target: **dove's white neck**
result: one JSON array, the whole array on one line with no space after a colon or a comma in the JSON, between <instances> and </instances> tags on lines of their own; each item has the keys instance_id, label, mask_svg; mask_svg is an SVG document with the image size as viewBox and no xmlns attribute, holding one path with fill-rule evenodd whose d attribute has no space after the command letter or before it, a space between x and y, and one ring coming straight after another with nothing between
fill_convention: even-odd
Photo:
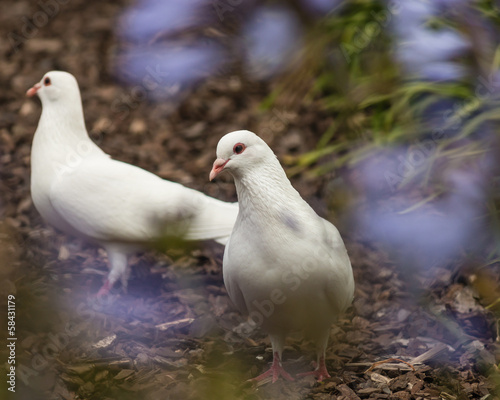
<instances>
[{"instance_id":1,"label":"dove's white neck","mask_svg":"<svg viewBox=\"0 0 500 400\"><path fill-rule=\"evenodd\" d=\"M32 191L39 189L43 193L48 193L54 178L75 170L87 157L102 156L107 156L90 138L85 127L82 105L78 97L78 101L54 102L43 104L43 108L39 123L33 139L31 157Z\"/></svg>"},{"instance_id":2,"label":"dove's white neck","mask_svg":"<svg viewBox=\"0 0 500 400\"><path fill-rule=\"evenodd\" d=\"M260 215L261 220L265 221L268 217L274 217L285 209L291 209L309 207L302 199L300 195L292 186L278 160L272 159L243 172L245 173L235 175L235 181L242 218Z\"/></svg>"},{"instance_id":3,"label":"dove's white neck","mask_svg":"<svg viewBox=\"0 0 500 400\"><path fill-rule=\"evenodd\" d=\"M90 140L85 125L83 110L81 102L61 102L45 104L43 107L36 135L44 136L44 140L50 141L54 144L62 144L69 145L78 141L86 140Z\"/></svg>"}]
</instances>

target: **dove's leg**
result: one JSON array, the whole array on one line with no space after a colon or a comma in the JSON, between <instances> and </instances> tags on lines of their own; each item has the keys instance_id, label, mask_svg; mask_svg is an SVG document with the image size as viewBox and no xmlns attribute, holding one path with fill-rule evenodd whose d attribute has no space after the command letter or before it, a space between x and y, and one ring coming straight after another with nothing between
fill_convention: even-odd
<instances>
[{"instance_id":1,"label":"dove's leg","mask_svg":"<svg viewBox=\"0 0 500 400\"><path fill-rule=\"evenodd\" d=\"M319 382L323 381L324 379L329 378L331 377L329 373L328 372L325 361L325 355L320 353L318 355L318 361L316 364L316 369L312 371L297 374L298 377L308 376L312 375L316 377Z\"/></svg>"},{"instance_id":2,"label":"dove's leg","mask_svg":"<svg viewBox=\"0 0 500 400\"><path fill-rule=\"evenodd\" d=\"M108 258L109 263L110 271L107 278L105 282L97 294L97 297L107 295L117 280L121 279L124 290L126 290L128 278L130 274L130 269L128 265L127 254L116 250L107 248Z\"/></svg>"},{"instance_id":3,"label":"dove's leg","mask_svg":"<svg viewBox=\"0 0 500 400\"><path fill-rule=\"evenodd\" d=\"M322 335L318 336L316 341L317 349L317 362L315 368L315 370L298 374L296 375L299 377L312 375L316 377L318 381L322 381L326 378L330 378L331 377L328 372L325 361L326 349L328 341L329 335L329 329Z\"/></svg>"},{"instance_id":4,"label":"dove's leg","mask_svg":"<svg viewBox=\"0 0 500 400\"><path fill-rule=\"evenodd\" d=\"M284 335L270 335L273 351L273 361L271 366L269 370L258 376L251 381L261 381L271 376L272 376L272 383L276 382L280 376L289 381L294 381L293 377L285 371L283 367L281 362L284 342Z\"/></svg>"},{"instance_id":5,"label":"dove's leg","mask_svg":"<svg viewBox=\"0 0 500 400\"><path fill-rule=\"evenodd\" d=\"M128 259L126 255L125 258L125 265L126 265L125 269L122 274L120 278L123 290L126 292L127 291L128 283L130 276L131 272L131 268L129 264L128 263Z\"/></svg>"}]
</instances>

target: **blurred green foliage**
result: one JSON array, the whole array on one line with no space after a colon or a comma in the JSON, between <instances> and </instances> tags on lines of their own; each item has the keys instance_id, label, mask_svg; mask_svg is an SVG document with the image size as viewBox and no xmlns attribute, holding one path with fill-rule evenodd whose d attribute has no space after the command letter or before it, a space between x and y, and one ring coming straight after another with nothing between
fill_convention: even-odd
<instances>
[{"instance_id":1,"label":"blurred green foliage","mask_svg":"<svg viewBox=\"0 0 500 400\"><path fill-rule=\"evenodd\" d=\"M302 155L293 160L297 167L292 169L292 174L302 171L325 157L335 160L326 167L313 169L318 175L357 161L371 154L372 150L420 139L432 133L422 116L423 112L444 99L450 99L458 104L446 115L445 124L440 128L446 130L458 124L462 125L460 134L444 138L437 143L438 148L433 160L424 167L431 168L439 158L452 156L457 159L476 155L480 150L470 143L465 143L463 139L474 135L485 122L497 122L500 117L499 109L500 103L481 86L488 76L500 67L500 46L492 43L495 50L488 54L472 53L469 59L464 59L462 63L480 67L470 67L474 72L466 79L454 81L429 81L409 76L402 71L394 56L394 36L389 28L395 16L385 3L371 0L355 0L346 4L339 14L331 14L311 29L306 48L299 64L264 103L264 108L271 108L279 98L293 96L308 99L319 99L323 109L333 117L333 123L323 132L318 132L317 150ZM472 6L487 19L500 26L500 21L490 1L474 2ZM292 95L297 91L297 81L310 82L305 96ZM443 17L429 22L436 29L452 22ZM303 79L307 73L310 79Z\"/></svg>"}]
</instances>

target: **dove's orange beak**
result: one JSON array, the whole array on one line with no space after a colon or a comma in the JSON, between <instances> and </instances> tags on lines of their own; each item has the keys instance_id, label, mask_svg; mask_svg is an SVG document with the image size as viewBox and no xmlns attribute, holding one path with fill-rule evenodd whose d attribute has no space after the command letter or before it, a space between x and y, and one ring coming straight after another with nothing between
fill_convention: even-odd
<instances>
[{"instance_id":1,"label":"dove's orange beak","mask_svg":"<svg viewBox=\"0 0 500 400\"><path fill-rule=\"evenodd\" d=\"M225 160L221 158L217 158L214 162L213 167L211 171L209 176L209 180L212 181L219 173L223 171L225 166L229 160Z\"/></svg>"},{"instance_id":2,"label":"dove's orange beak","mask_svg":"<svg viewBox=\"0 0 500 400\"><path fill-rule=\"evenodd\" d=\"M34 96L37 92L42 86L40 83L37 83L26 92L26 94L29 98L30 97Z\"/></svg>"}]
</instances>

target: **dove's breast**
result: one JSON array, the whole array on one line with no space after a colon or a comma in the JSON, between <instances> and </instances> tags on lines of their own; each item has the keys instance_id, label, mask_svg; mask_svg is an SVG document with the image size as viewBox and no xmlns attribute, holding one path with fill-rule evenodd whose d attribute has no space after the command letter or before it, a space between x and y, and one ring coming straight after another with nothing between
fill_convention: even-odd
<instances>
[{"instance_id":1,"label":"dove's breast","mask_svg":"<svg viewBox=\"0 0 500 400\"><path fill-rule=\"evenodd\" d=\"M50 156L52 152L44 151L45 147L44 143L37 143L37 136L35 136L31 156L31 194L34 205L37 210L46 221L65 232L72 233L72 229L66 222L57 212L52 205L50 201L50 196L51 186L57 178L57 170L56 166L59 161ZM63 163L60 167L64 167Z\"/></svg>"},{"instance_id":2,"label":"dove's breast","mask_svg":"<svg viewBox=\"0 0 500 400\"><path fill-rule=\"evenodd\" d=\"M43 115L33 139L31 154L31 195L35 208L48 223L67 233L81 236L57 211L51 202L50 198L52 189L59 179L65 175L70 173L80 166L84 159L90 155L98 157L108 157L105 153L96 146L90 139L77 141L75 145L67 140L63 141L55 141L51 136L52 131L58 133L53 135L61 137L61 133L56 127L49 130L45 121Z\"/></svg>"},{"instance_id":3,"label":"dove's breast","mask_svg":"<svg viewBox=\"0 0 500 400\"><path fill-rule=\"evenodd\" d=\"M270 332L278 330L289 331L305 329L309 326L321 325L321 329L329 326L335 319L343 307L338 305L338 301L331 301L332 289L344 286L343 272L350 268L349 260L341 255L345 250L337 248L332 242L326 243L321 240L322 224L300 224L285 218L279 233L266 235L254 226L249 226L250 221L246 220L235 227L225 251L223 272L225 285L232 300L242 312L247 313L251 319L260 320L259 324ZM338 293L339 297L345 297L349 294Z\"/></svg>"}]
</instances>

